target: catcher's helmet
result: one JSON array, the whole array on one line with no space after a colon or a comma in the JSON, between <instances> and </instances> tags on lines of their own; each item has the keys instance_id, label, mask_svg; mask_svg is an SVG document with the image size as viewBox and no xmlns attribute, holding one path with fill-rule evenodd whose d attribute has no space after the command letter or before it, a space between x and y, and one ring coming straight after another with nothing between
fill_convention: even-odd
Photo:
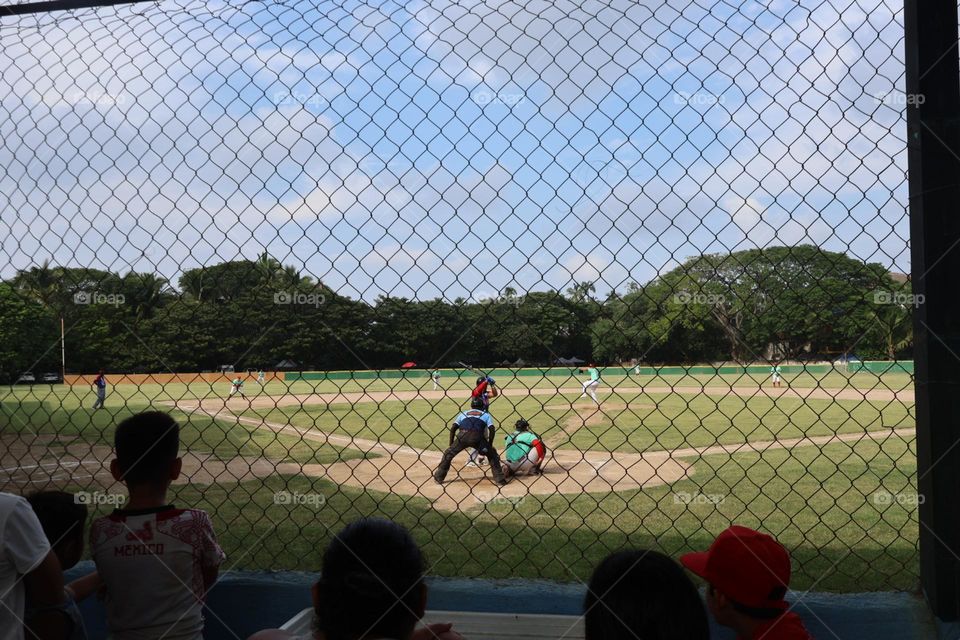
<instances>
[{"instance_id":1,"label":"catcher's helmet","mask_svg":"<svg viewBox=\"0 0 960 640\"><path fill-rule=\"evenodd\" d=\"M484 402L482 398L478 397L474 397L471 401L471 408L480 410L484 409Z\"/></svg>"},{"instance_id":2,"label":"catcher's helmet","mask_svg":"<svg viewBox=\"0 0 960 640\"><path fill-rule=\"evenodd\" d=\"M517 420L515 424L515 427L519 430L525 430L529 428L529 424L526 420L521 418L521 419Z\"/></svg>"}]
</instances>

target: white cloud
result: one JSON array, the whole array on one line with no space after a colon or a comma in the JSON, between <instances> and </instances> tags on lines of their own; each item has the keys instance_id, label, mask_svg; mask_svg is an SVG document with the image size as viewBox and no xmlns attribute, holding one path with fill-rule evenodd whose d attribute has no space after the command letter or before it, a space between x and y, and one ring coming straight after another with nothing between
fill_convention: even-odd
<instances>
[{"instance_id":1,"label":"white cloud","mask_svg":"<svg viewBox=\"0 0 960 640\"><path fill-rule=\"evenodd\" d=\"M764 210L763 205L753 197L749 197L745 199L738 196L730 196L723 201L724 207L729 214L732 221L745 233L750 233L760 223L762 214Z\"/></svg>"}]
</instances>

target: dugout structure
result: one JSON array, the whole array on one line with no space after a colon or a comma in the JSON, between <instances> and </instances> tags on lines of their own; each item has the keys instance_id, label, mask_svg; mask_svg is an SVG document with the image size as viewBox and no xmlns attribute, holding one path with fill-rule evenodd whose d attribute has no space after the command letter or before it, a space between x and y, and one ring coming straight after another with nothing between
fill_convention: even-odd
<instances>
[{"instance_id":1,"label":"dugout structure","mask_svg":"<svg viewBox=\"0 0 960 640\"><path fill-rule=\"evenodd\" d=\"M950 504L957 482L959 311L950 279L960 265L960 228L950 212L958 191L958 67L956 2L754 3L550 3L78 2L0 4L0 316L3 491L68 488L103 513L123 490L104 475L116 422L147 407L169 409L183 423L184 479L171 489L176 501L208 508L238 568L312 570L310 554L346 521L364 514L395 518L413 529L438 575L582 579L607 551L629 544L675 554L704 547L731 522L764 528L791 549L798 589L923 591L940 620L957 619L960 523ZM480 375L493 376L503 390L492 409L502 431L522 416L552 445L547 474L496 490L482 468L455 467L443 488L428 483L449 425ZM602 407L581 398L585 365L601 365ZM102 368L110 385L105 409L94 411L85 385ZM797 364L819 354L844 354L843 364ZM241 376L247 397L227 398L233 376ZM60 370L70 385L44 383L44 373ZM439 368L442 389L433 390L429 374ZM540 368L510 363L572 363ZM242 373L215 373L226 362Z\"/></svg>"}]
</instances>

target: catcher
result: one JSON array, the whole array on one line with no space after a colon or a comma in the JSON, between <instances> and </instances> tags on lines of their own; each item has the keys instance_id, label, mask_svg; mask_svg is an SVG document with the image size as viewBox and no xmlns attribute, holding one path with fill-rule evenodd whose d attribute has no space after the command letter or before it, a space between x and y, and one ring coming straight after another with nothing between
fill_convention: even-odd
<instances>
[{"instance_id":1,"label":"catcher","mask_svg":"<svg viewBox=\"0 0 960 640\"><path fill-rule=\"evenodd\" d=\"M505 436L505 449L504 453L506 472L507 477L514 475L540 475L546 452L546 446L540 437L529 429L529 424L526 420L521 418L515 424L516 430L511 434Z\"/></svg>"},{"instance_id":2,"label":"catcher","mask_svg":"<svg viewBox=\"0 0 960 640\"><path fill-rule=\"evenodd\" d=\"M495 427L491 416L484 409L483 399L479 397L474 397L471 402L471 409L460 414L450 428L450 445L444 454L440 464L434 475L434 479L438 484L442 484L455 456L465 449L474 448L489 459L496 484L501 486L506 484L498 453L492 444L495 433Z\"/></svg>"}]
</instances>

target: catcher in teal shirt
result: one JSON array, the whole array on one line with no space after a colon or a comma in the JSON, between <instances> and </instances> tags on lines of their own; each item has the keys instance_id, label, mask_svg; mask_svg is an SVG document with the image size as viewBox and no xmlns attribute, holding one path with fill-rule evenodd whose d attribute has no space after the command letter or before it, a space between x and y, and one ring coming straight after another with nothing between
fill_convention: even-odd
<instances>
[{"instance_id":1,"label":"catcher in teal shirt","mask_svg":"<svg viewBox=\"0 0 960 640\"><path fill-rule=\"evenodd\" d=\"M541 466L545 458L546 448L540 437L529 429L529 423L523 419L519 419L515 424L516 430L511 434L505 436L504 446L505 470L507 476L514 475L535 475L541 473Z\"/></svg>"}]
</instances>

